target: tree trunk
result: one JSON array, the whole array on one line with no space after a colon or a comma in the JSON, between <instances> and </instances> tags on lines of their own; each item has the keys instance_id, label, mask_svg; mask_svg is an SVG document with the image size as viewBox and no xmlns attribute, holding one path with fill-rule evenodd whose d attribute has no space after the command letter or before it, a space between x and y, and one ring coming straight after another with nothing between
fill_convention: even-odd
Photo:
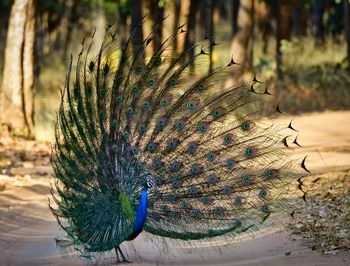
<instances>
[{"instance_id":1,"label":"tree trunk","mask_svg":"<svg viewBox=\"0 0 350 266\"><path fill-rule=\"evenodd\" d=\"M126 3L123 1L117 0L118 8L119 20L118 27L120 34L120 41L121 47L124 47L126 43L126 41L128 37L128 33L127 20L130 14L128 12L127 5L126 7L127 1Z\"/></svg>"},{"instance_id":2,"label":"tree trunk","mask_svg":"<svg viewBox=\"0 0 350 266\"><path fill-rule=\"evenodd\" d=\"M345 18L344 16L345 22L344 20L345 28L345 38L347 45L347 57L348 69L350 72L350 0L345 0Z\"/></svg>"},{"instance_id":3,"label":"tree trunk","mask_svg":"<svg viewBox=\"0 0 350 266\"><path fill-rule=\"evenodd\" d=\"M249 43L247 54L247 69L251 69L253 68L254 60L254 53L253 55L254 49L255 34L254 30L255 20L254 16L255 10L255 0L253 0L252 3L252 9L251 13L252 25L251 34L250 38Z\"/></svg>"},{"instance_id":4,"label":"tree trunk","mask_svg":"<svg viewBox=\"0 0 350 266\"><path fill-rule=\"evenodd\" d=\"M208 11L208 1L206 0L202 1L200 1L199 16L199 24L200 34L201 34L200 38L203 38L208 35L208 15L207 17ZM211 20L212 18L212 13L211 15L209 10L210 18ZM210 6L212 1L213 0L210 0Z\"/></svg>"},{"instance_id":5,"label":"tree trunk","mask_svg":"<svg viewBox=\"0 0 350 266\"><path fill-rule=\"evenodd\" d=\"M188 20L190 5L191 1L189 0L180 0L181 3L180 8L179 24L180 26L184 25L182 33L178 36L177 41L177 54L182 54L185 46L185 41L187 32L185 32L187 27L188 27Z\"/></svg>"},{"instance_id":6,"label":"tree trunk","mask_svg":"<svg viewBox=\"0 0 350 266\"><path fill-rule=\"evenodd\" d=\"M297 0L285 1L274 0L273 11L276 22L276 72L278 80L282 77L282 70L281 68L283 60L283 56L281 50L281 40L291 40L292 24L292 11L295 4Z\"/></svg>"},{"instance_id":7,"label":"tree trunk","mask_svg":"<svg viewBox=\"0 0 350 266\"><path fill-rule=\"evenodd\" d=\"M4 71L1 95L1 102L0 106L1 110L1 122L10 128L10 130L24 133L30 136L34 125L34 56L35 34L35 13L36 5L35 0L15 0L13 5L11 11L5 50Z\"/></svg>"},{"instance_id":8,"label":"tree trunk","mask_svg":"<svg viewBox=\"0 0 350 266\"><path fill-rule=\"evenodd\" d=\"M190 6L188 15L187 24L187 31L185 36L185 40L184 47L183 51L187 53L188 57L191 58L194 56L194 51L192 48L188 53L187 50L193 46L194 46L195 40L195 18L196 14L199 4L199 0L191 0L190 2ZM194 65L192 64L191 63L190 68L191 72L194 72Z\"/></svg>"},{"instance_id":9,"label":"tree trunk","mask_svg":"<svg viewBox=\"0 0 350 266\"><path fill-rule=\"evenodd\" d=\"M27 12L27 18L25 28L25 39L23 51L23 108L26 125L29 131L29 135L31 136L34 125L34 99L35 77L35 66L36 68L35 59L35 51L36 29L36 5L35 0L29 0Z\"/></svg>"},{"instance_id":10,"label":"tree trunk","mask_svg":"<svg viewBox=\"0 0 350 266\"><path fill-rule=\"evenodd\" d=\"M67 2L67 12L66 17L62 22L63 32L62 30L61 35L63 38L63 57L65 60L68 56L68 53L69 45L71 42L72 35L73 31L73 26L76 21L77 17L76 10L77 12L78 5L78 1L76 0L70 0L68 1Z\"/></svg>"},{"instance_id":11,"label":"tree trunk","mask_svg":"<svg viewBox=\"0 0 350 266\"><path fill-rule=\"evenodd\" d=\"M295 1L294 0L286 1L281 1L277 0L277 2L281 2L278 4L279 8L279 17L280 15L279 23L281 38L282 39L289 40L291 39L292 25L292 21L293 7L295 3Z\"/></svg>"},{"instance_id":12,"label":"tree trunk","mask_svg":"<svg viewBox=\"0 0 350 266\"><path fill-rule=\"evenodd\" d=\"M325 1L323 0L315 0L313 14L312 18L313 22L313 33L317 41L321 42L322 44L324 41L324 29L323 16L325 9ZM347 0L345 0L346 3Z\"/></svg>"},{"instance_id":13,"label":"tree trunk","mask_svg":"<svg viewBox=\"0 0 350 266\"><path fill-rule=\"evenodd\" d=\"M235 61L241 64L240 69L237 74L240 75L247 69L248 65L247 59L250 52L248 49L249 47L249 43L251 39L253 28L253 0L244 0L246 1L241 1L240 6L238 13L238 30L233 39L231 46L231 51Z\"/></svg>"},{"instance_id":14,"label":"tree trunk","mask_svg":"<svg viewBox=\"0 0 350 266\"><path fill-rule=\"evenodd\" d=\"M153 52L157 51L160 47L162 42L163 30L163 24L164 6L158 6L160 5L159 0L150 0L148 9L149 9L152 21L152 30L155 29L153 43Z\"/></svg>"},{"instance_id":15,"label":"tree trunk","mask_svg":"<svg viewBox=\"0 0 350 266\"><path fill-rule=\"evenodd\" d=\"M181 0L175 0L174 7L175 14L174 15L173 29L173 33L176 34L178 30L180 18L181 6ZM175 59L177 55L178 44L178 40L177 35L172 41L172 52L171 54L172 60L176 60Z\"/></svg>"},{"instance_id":16,"label":"tree trunk","mask_svg":"<svg viewBox=\"0 0 350 266\"><path fill-rule=\"evenodd\" d=\"M136 54L139 48L143 46L143 41L144 37L143 37L142 16L142 1L140 0L131 0L132 11L131 18L131 35L133 35L132 39L133 53ZM144 62L144 57L140 60Z\"/></svg>"},{"instance_id":17,"label":"tree trunk","mask_svg":"<svg viewBox=\"0 0 350 266\"><path fill-rule=\"evenodd\" d=\"M277 79L280 79L282 75L281 66L282 62L282 58L281 47L280 48L282 37L280 24L281 22L281 15L279 11L280 9L280 4L278 0L277 0L275 4L272 9L273 11L274 17L276 21L276 33L275 31L276 37L276 75Z\"/></svg>"},{"instance_id":18,"label":"tree trunk","mask_svg":"<svg viewBox=\"0 0 350 266\"><path fill-rule=\"evenodd\" d=\"M266 54L268 49L268 46L269 36L272 35L271 17L271 13L265 1L256 1L255 4L254 9L254 13L256 20L254 23L257 25L257 32L261 34L262 39L263 43L263 53Z\"/></svg>"},{"instance_id":19,"label":"tree trunk","mask_svg":"<svg viewBox=\"0 0 350 266\"><path fill-rule=\"evenodd\" d=\"M99 0L95 2L94 9L93 19L94 19L93 23L95 26L95 30L94 39L93 43L91 47L91 54L98 54L99 52L105 36L105 30L107 26L105 11L103 8L103 4L104 0Z\"/></svg>"},{"instance_id":20,"label":"tree trunk","mask_svg":"<svg viewBox=\"0 0 350 266\"><path fill-rule=\"evenodd\" d=\"M323 18L323 14L325 10L325 1L323 0L315 0L315 4L312 16L312 31L317 41L321 42L321 44L324 40L324 29Z\"/></svg>"},{"instance_id":21,"label":"tree trunk","mask_svg":"<svg viewBox=\"0 0 350 266\"><path fill-rule=\"evenodd\" d=\"M238 13L240 4L240 0L232 0L231 3L232 21L231 19L232 25L231 23L231 28L232 38L238 31L238 27L237 23L238 19Z\"/></svg>"},{"instance_id":22,"label":"tree trunk","mask_svg":"<svg viewBox=\"0 0 350 266\"><path fill-rule=\"evenodd\" d=\"M295 34L297 36L303 36L303 37L307 36L308 22L308 13L307 13L299 8L296 8L293 13L293 34Z\"/></svg>"},{"instance_id":23,"label":"tree trunk","mask_svg":"<svg viewBox=\"0 0 350 266\"><path fill-rule=\"evenodd\" d=\"M214 0L210 0L210 12L209 31L208 36L209 34L209 42L210 40L209 47L209 60L210 58L209 67L209 73L212 72L213 68L213 50L215 41L214 34L215 36L214 25L214 13L216 6L216 1Z\"/></svg>"}]
</instances>

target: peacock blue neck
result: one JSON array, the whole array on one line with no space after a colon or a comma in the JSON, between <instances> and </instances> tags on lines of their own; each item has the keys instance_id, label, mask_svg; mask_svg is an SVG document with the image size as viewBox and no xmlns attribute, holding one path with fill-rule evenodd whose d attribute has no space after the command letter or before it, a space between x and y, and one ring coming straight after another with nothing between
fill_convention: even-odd
<instances>
[{"instance_id":1,"label":"peacock blue neck","mask_svg":"<svg viewBox=\"0 0 350 266\"><path fill-rule=\"evenodd\" d=\"M145 187L142 191L140 198L139 203L137 210L136 217L134 223L134 230L132 234L129 238L129 240L131 240L135 238L142 232L147 215L147 205L148 189L146 188Z\"/></svg>"}]
</instances>

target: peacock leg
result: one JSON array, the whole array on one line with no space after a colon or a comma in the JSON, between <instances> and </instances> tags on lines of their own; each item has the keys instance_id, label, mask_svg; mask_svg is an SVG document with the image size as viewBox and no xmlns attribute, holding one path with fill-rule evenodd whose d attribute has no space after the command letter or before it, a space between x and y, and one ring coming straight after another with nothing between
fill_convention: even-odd
<instances>
[{"instance_id":1,"label":"peacock leg","mask_svg":"<svg viewBox=\"0 0 350 266\"><path fill-rule=\"evenodd\" d=\"M122 262L129 263L129 262L125 257L120 247L118 246L117 245L117 249L120 253L123 260L122 261Z\"/></svg>"},{"instance_id":2,"label":"peacock leg","mask_svg":"<svg viewBox=\"0 0 350 266\"><path fill-rule=\"evenodd\" d=\"M117 263L120 263L121 261L119 258L119 256L117 246L114 247L117 259Z\"/></svg>"}]
</instances>

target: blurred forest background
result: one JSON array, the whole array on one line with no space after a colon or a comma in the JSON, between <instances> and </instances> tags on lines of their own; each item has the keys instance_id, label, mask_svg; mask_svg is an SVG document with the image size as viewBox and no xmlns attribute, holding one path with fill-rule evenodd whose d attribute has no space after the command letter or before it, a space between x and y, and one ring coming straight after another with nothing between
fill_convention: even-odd
<instances>
[{"instance_id":1,"label":"blurred forest background","mask_svg":"<svg viewBox=\"0 0 350 266\"><path fill-rule=\"evenodd\" d=\"M168 36L184 24L183 38L175 39L170 52L174 55L181 53L196 42L203 41L208 44L211 61L207 68L194 71L210 71L213 67L227 65L232 59L239 64L238 71L233 74L235 79L251 79L255 72L259 79L267 82L268 88L278 100L284 111L292 113L330 109L350 109L350 0L292 0L288 1L270 0L85 0L0 0L0 75L1 97L0 105L1 130L5 130L15 135L47 140L52 138L60 94L59 90L64 86L65 77L70 59L70 54L77 55L81 48L81 41L95 30L95 40L91 54L97 53L104 36L105 28L112 23L117 27L120 45L125 42L134 26L140 24L146 15L141 29L136 32L135 45L147 35L155 25L160 25L152 47L156 48Z\"/></svg>"}]
</instances>

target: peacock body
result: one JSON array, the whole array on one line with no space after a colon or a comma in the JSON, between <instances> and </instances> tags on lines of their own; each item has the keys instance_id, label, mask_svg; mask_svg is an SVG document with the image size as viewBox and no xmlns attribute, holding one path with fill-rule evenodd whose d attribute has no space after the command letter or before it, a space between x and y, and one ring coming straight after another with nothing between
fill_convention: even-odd
<instances>
[{"instance_id":1,"label":"peacock body","mask_svg":"<svg viewBox=\"0 0 350 266\"><path fill-rule=\"evenodd\" d=\"M256 228L272 214L288 208L280 201L297 175L294 170L294 162L288 159L281 147L288 146L280 126L261 122L257 117L275 110L275 106L266 99L270 94L267 90L259 92L254 87L258 82L255 76L251 84L242 83L231 85L226 85L226 77L236 65L233 59L225 68L215 69L197 78L190 70L190 64L202 65L209 61L204 46L196 45L174 59L167 51L172 39L181 34L182 30L171 36L145 61L145 54L152 41L153 31L140 47L132 49L133 35L119 51L116 47L115 33L109 27L100 51L96 58L89 60L89 49L83 48L78 58L74 77L70 66L58 116L55 147L52 162L57 178L52 193L56 206L51 206L51 210L66 233L70 243L87 253L108 251L114 248L122 254L119 246L122 242L134 239L143 230L159 236L185 240L206 239L223 235L235 235ZM188 56L190 50L195 52L193 56Z\"/></svg>"}]
</instances>

